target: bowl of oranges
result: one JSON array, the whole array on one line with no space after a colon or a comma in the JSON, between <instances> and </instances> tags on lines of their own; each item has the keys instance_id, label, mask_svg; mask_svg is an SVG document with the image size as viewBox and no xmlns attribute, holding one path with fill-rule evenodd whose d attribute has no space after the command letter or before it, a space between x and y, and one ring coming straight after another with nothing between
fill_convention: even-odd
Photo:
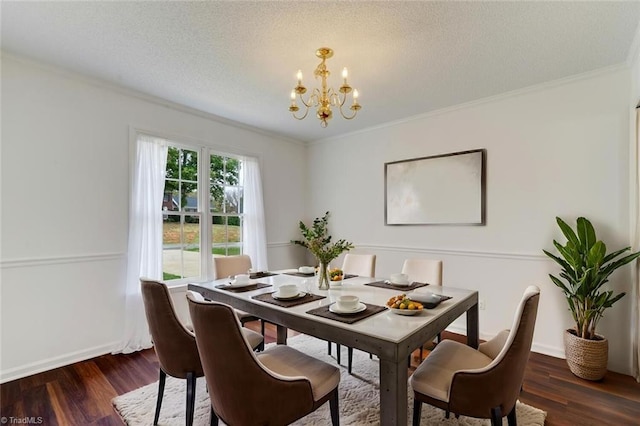
<instances>
[{"instance_id":1,"label":"bowl of oranges","mask_svg":"<svg viewBox=\"0 0 640 426\"><path fill-rule=\"evenodd\" d=\"M414 315L418 314L423 311L424 307L421 303L410 299L406 294L400 294L389 299L386 304L387 308L391 310L392 313L400 315Z\"/></svg>"},{"instance_id":2,"label":"bowl of oranges","mask_svg":"<svg viewBox=\"0 0 640 426\"><path fill-rule=\"evenodd\" d=\"M328 271L329 275L330 285L332 287L336 286L340 286L342 285L343 275L344 275L342 270L338 268L333 268Z\"/></svg>"}]
</instances>

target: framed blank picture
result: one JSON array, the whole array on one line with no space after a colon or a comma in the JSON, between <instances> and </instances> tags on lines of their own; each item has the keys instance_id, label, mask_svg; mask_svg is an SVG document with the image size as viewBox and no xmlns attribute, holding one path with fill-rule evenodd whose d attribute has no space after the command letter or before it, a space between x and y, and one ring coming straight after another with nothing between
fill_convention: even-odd
<instances>
[{"instance_id":1,"label":"framed blank picture","mask_svg":"<svg viewBox=\"0 0 640 426\"><path fill-rule=\"evenodd\" d=\"M385 225L443 225L447 224L466 225L485 225L485 173L486 149L473 150L385 163Z\"/></svg>"}]
</instances>

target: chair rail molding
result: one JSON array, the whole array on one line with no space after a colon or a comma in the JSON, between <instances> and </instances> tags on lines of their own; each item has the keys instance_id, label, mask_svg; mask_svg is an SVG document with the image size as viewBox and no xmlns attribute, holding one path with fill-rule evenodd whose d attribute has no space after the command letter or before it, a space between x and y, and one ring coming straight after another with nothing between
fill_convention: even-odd
<instances>
[{"instance_id":1,"label":"chair rail molding","mask_svg":"<svg viewBox=\"0 0 640 426\"><path fill-rule=\"evenodd\" d=\"M109 253L82 255L59 256L45 257L22 258L16 259L6 259L0 260L0 268L4 269L13 268L23 268L58 264L62 264L113 261L122 260L126 258L126 252L115 252L113 253Z\"/></svg>"},{"instance_id":2,"label":"chair rail molding","mask_svg":"<svg viewBox=\"0 0 640 426\"><path fill-rule=\"evenodd\" d=\"M551 261L543 254L529 253L499 252L478 250L444 249L420 247L399 246L372 244L356 244L357 249L390 251L414 253L425 253L469 257L475 257L519 260L536 261Z\"/></svg>"}]
</instances>

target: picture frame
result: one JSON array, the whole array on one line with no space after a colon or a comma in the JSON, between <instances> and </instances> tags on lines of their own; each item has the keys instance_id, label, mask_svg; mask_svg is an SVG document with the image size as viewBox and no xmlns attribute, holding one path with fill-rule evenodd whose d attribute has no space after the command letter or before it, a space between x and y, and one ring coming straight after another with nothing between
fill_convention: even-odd
<instances>
[{"instance_id":1,"label":"picture frame","mask_svg":"<svg viewBox=\"0 0 640 426\"><path fill-rule=\"evenodd\" d=\"M390 162L385 163L385 225L485 225L486 149L471 150Z\"/></svg>"}]
</instances>

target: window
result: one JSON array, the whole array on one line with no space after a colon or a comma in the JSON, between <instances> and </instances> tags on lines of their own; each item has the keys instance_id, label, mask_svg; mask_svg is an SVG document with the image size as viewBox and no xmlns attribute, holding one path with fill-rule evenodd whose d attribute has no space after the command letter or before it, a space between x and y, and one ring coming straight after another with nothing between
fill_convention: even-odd
<instances>
[{"instance_id":1,"label":"window","mask_svg":"<svg viewBox=\"0 0 640 426\"><path fill-rule=\"evenodd\" d=\"M212 254L217 255L237 255L242 253L243 201L242 168L242 162L235 158L212 154L210 158L210 209L212 216Z\"/></svg>"},{"instance_id":2,"label":"window","mask_svg":"<svg viewBox=\"0 0 640 426\"><path fill-rule=\"evenodd\" d=\"M202 253L210 253L214 256L229 256L243 253L242 229L243 223L243 195L242 160L227 154L215 154L204 148L198 150L169 143L162 207L163 217L163 279L167 281L188 278L206 277L213 258ZM201 235L211 235L210 239L202 239ZM200 171L209 170L208 176Z\"/></svg>"}]
</instances>

